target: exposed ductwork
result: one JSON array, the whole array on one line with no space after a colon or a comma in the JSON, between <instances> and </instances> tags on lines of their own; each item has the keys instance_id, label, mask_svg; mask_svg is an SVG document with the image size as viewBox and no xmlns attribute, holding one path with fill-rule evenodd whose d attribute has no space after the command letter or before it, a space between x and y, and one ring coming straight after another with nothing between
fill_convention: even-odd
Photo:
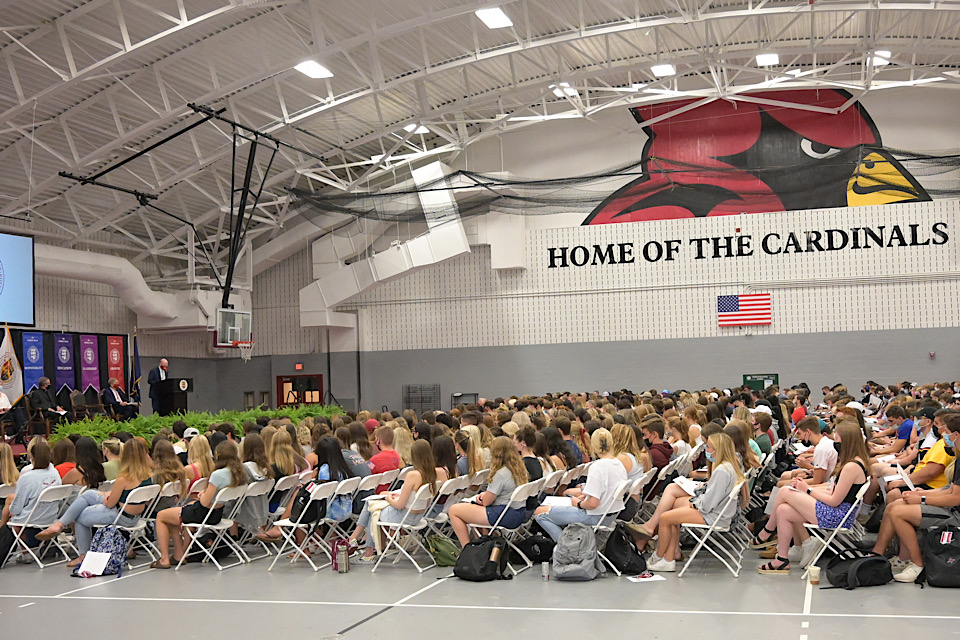
<instances>
[{"instance_id":1,"label":"exposed ductwork","mask_svg":"<svg viewBox=\"0 0 960 640\"><path fill-rule=\"evenodd\" d=\"M328 235L313 243L314 282L300 290L300 326L356 327L356 316L333 311L336 306L380 284L470 251L469 244L452 195L447 189L436 189L418 193L428 228L427 233L402 243L398 243L386 250L371 257L345 265L344 261L363 252L388 225L383 222L356 226L358 233L349 235ZM437 162L412 171L414 183L418 185L432 183L450 173L449 167Z\"/></svg>"},{"instance_id":2,"label":"exposed ductwork","mask_svg":"<svg viewBox=\"0 0 960 640\"><path fill-rule=\"evenodd\" d=\"M158 292L150 289L139 270L129 261L120 257L82 251L47 245L35 244L35 270L37 274L108 284L112 286L125 305L139 315L161 319L175 319L178 314L177 298L174 294Z\"/></svg>"}]
</instances>

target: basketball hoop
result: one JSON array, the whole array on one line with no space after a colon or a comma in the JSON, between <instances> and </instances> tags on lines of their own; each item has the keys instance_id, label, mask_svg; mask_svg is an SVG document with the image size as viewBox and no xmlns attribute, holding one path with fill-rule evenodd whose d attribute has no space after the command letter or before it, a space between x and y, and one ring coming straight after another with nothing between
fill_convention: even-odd
<instances>
[{"instance_id":1,"label":"basketball hoop","mask_svg":"<svg viewBox=\"0 0 960 640\"><path fill-rule=\"evenodd\" d=\"M255 341L233 341L233 346L239 350L241 359L245 362L250 361L255 344Z\"/></svg>"}]
</instances>

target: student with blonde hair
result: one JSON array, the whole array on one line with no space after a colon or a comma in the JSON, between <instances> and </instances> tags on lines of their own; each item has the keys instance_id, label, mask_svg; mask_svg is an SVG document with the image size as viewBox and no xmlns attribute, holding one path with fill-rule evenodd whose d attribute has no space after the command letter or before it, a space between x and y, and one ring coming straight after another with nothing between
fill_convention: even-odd
<instances>
[{"instance_id":1,"label":"student with blonde hair","mask_svg":"<svg viewBox=\"0 0 960 640\"><path fill-rule=\"evenodd\" d=\"M412 448L414 441L410 429L399 425L394 428L394 442L393 446L402 459L405 466L412 466Z\"/></svg>"},{"instance_id":2,"label":"student with blonde hair","mask_svg":"<svg viewBox=\"0 0 960 640\"><path fill-rule=\"evenodd\" d=\"M511 495L517 487L530 481L527 470L512 440L505 436L498 436L492 442L490 448L491 455L487 489L468 503L459 503L452 506L449 512L450 522L461 545L470 543L468 524L488 526L500 520L501 525L508 528L515 528L522 524L525 514L525 508L508 509Z\"/></svg>"},{"instance_id":3,"label":"student with blonde hair","mask_svg":"<svg viewBox=\"0 0 960 640\"><path fill-rule=\"evenodd\" d=\"M208 439L202 436L198 436L191 439L188 449L188 464L185 468L190 488L201 478L208 478L215 468Z\"/></svg>"},{"instance_id":4,"label":"student with blonde hair","mask_svg":"<svg viewBox=\"0 0 960 640\"><path fill-rule=\"evenodd\" d=\"M92 489L82 492L61 517L48 528L37 534L37 540L48 540L58 536L66 525L73 524L80 556L66 565L71 568L81 564L85 555L89 550L93 535L92 526L111 524L116 520L119 525L128 527L135 525L146 506L143 504L127 506L126 501L130 492L134 489L153 484L153 464L148 455L146 446L137 438L122 445L121 460L118 476L109 493L101 492Z\"/></svg>"},{"instance_id":5,"label":"student with blonde hair","mask_svg":"<svg viewBox=\"0 0 960 640\"><path fill-rule=\"evenodd\" d=\"M650 468L652 464L649 454L644 454L638 446L634 429L628 424L615 424L611 433L613 440L613 447L617 458L623 465L627 473L627 478L631 480L638 478Z\"/></svg>"},{"instance_id":6,"label":"student with blonde hair","mask_svg":"<svg viewBox=\"0 0 960 640\"><path fill-rule=\"evenodd\" d=\"M554 541L558 540L563 528L569 524L580 522L591 526L597 524L606 513L620 511L624 508L623 497L613 495L619 484L627 480L627 473L623 465L616 457L612 434L604 427L593 432L591 442L596 458L588 469L586 483L581 487L566 489L563 494L571 498L571 506L548 507L543 505L535 511L537 522Z\"/></svg>"},{"instance_id":7,"label":"student with blonde hair","mask_svg":"<svg viewBox=\"0 0 960 640\"><path fill-rule=\"evenodd\" d=\"M15 488L20 475L20 473L15 463L11 446L5 442L0 441L0 485ZM9 505L13 502L14 493L6 497L0 518L0 526L4 526L9 518Z\"/></svg>"},{"instance_id":8,"label":"student with blonde hair","mask_svg":"<svg viewBox=\"0 0 960 640\"><path fill-rule=\"evenodd\" d=\"M733 501L724 509L731 491L740 482L745 479L730 437L723 433L716 433L707 438L706 451L707 459L713 463L711 477L704 492L694 496L686 506L676 506L662 515L660 522L657 549L647 566L650 571L671 572L676 570L676 561L680 556L679 541L680 524L691 523L712 525L716 523L718 527L728 527L739 507L737 499Z\"/></svg>"}]
</instances>

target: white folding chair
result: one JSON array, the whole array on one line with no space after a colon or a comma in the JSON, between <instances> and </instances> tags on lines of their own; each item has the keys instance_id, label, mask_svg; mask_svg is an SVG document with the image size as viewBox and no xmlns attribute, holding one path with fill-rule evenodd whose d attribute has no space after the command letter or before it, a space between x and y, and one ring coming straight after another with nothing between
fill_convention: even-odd
<instances>
[{"instance_id":1,"label":"white folding chair","mask_svg":"<svg viewBox=\"0 0 960 640\"><path fill-rule=\"evenodd\" d=\"M543 485L541 491L543 495L552 495L560 484L565 474L564 470L557 470L547 474L543 478Z\"/></svg>"},{"instance_id":2,"label":"white folding chair","mask_svg":"<svg viewBox=\"0 0 960 640\"><path fill-rule=\"evenodd\" d=\"M868 481L860 489L856 495L856 499L842 519L839 526L835 528L826 528L810 523L804 523L805 528L811 536L818 540L820 548L809 564L804 567L807 571L802 576L806 578L809 567L816 565L820 558L827 549L831 549L838 554L842 547L833 543L838 538L848 546L852 546L859 536L859 532L856 527L856 516L865 494L869 487Z\"/></svg>"},{"instance_id":3,"label":"white folding chair","mask_svg":"<svg viewBox=\"0 0 960 640\"><path fill-rule=\"evenodd\" d=\"M101 483L100 483L97 489L100 492L108 493L112 490L115 480L107 480Z\"/></svg>"},{"instance_id":4,"label":"white folding chair","mask_svg":"<svg viewBox=\"0 0 960 640\"><path fill-rule=\"evenodd\" d=\"M456 502L455 497L466 486L469 481L468 477L462 476L450 479L444 482L438 490L437 494L428 506L423 517L428 529L437 535L448 536L449 512L452 505Z\"/></svg>"},{"instance_id":5,"label":"white folding chair","mask_svg":"<svg viewBox=\"0 0 960 640\"><path fill-rule=\"evenodd\" d=\"M15 493L15 485L0 485L0 500L5 500L9 496Z\"/></svg>"},{"instance_id":6,"label":"white folding chair","mask_svg":"<svg viewBox=\"0 0 960 640\"><path fill-rule=\"evenodd\" d=\"M26 519L23 523L11 523L10 527L14 536L14 544L4 561L11 556L15 548L28 553L41 568L67 562L70 558L66 549L70 549L78 554L77 549L62 535L52 539L47 544L53 544L60 552L64 559L53 562L44 563L35 551L26 545L24 538L26 530L30 528L42 530L52 525L73 496L75 485L59 485L48 487L41 492ZM45 545L40 545L37 550L42 549Z\"/></svg>"},{"instance_id":7,"label":"white folding chair","mask_svg":"<svg viewBox=\"0 0 960 640\"><path fill-rule=\"evenodd\" d=\"M618 483L605 502L603 506L603 514L598 522L592 526L595 537L599 537L600 532L605 532L612 531L615 525L616 516L622 511L624 503L629 496L635 482L636 481L626 480ZM603 553L598 544L598 555L602 561L606 563L616 574L619 578L621 572Z\"/></svg>"},{"instance_id":8,"label":"white folding chair","mask_svg":"<svg viewBox=\"0 0 960 640\"><path fill-rule=\"evenodd\" d=\"M412 466L408 466L401 469L397 470L397 474L393 479L388 489L392 491L401 487L404 481L406 476L413 468Z\"/></svg>"},{"instance_id":9,"label":"white folding chair","mask_svg":"<svg viewBox=\"0 0 960 640\"><path fill-rule=\"evenodd\" d=\"M147 529L155 532L156 518L159 508L160 502L166 498L176 498L178 503L180 499L182 485L180 480L168 482L161 487L159 492L154 501L144 512L143 520L145 521ZM139 539L141 543L150 546L146 550L149 556L155 559L160 557L160 551L154 543L147 535Z\"/></svg>"},{"instance_id":10,"label":"white folding chair","mask_svg":"<svg viewBox=\"0 0 960 640\"><path fill-rule=\"evenodd\" d=\"M510 500L495 522L488 525L482 525L468 524L468 529L477 532L484 531L490 534L499 533L507 543L508 547L517 553L525 566L518 570L508 561L507 566L515 576L533 566L532 562L514 543L527 520L522 521L516 528L508 528L502 524L503 518L509 509L525 509L528 498L539 494L540 490L543 485L543 479L519 485L511 494Z\"/></svg>"},{"instance_id":11,"label":"white folding chair","mask_svg":"<svg viewBox=\"0 0 960 640\"><path fill-rule=\"evenodd\" d=\"M429 484L423 484L409 502L400 523L391 523L378 520L374 528L366 535L380 535L382 531L386 536L387 541L371 572L375 572L392 547L396 549L396 556L391 564L396 564L402 557L406 557L420 573L436 566L432 556L417 535L407 535L401 543L401 534L405 531L418 532L423 530L428 525L421 516L434 497ZM430 564L422 566L416 560L413 555L418 550L422 550L430 560Z\"/></svg>"},{"instance_id":12,"label":"white folding chair","mask_svg":"<svg viewBox=\"0 0 960 640\"><path fill-rule=\"evenodd\" d=\"M747 546L743 539L733 531L733 525L726 527L718 527L715 521L712 525L692 523L681 523L681 532L688 532L697 542L678 577L682 577L700 551L705 549L724 564L724 566L737 578L742 567L743 553ZM735 518L738 511L736 504L745 480L734 486L720 510L721 515L731 510Z\"/></svg>"},{"instance_id":13,"label":"white folding chair","mask_svg":"<svg viewBox=\"0 0 960 640\"><path fill-rule=\"evenodd\" d=\"M387 488L390 489L399 476L401 469L394 469L386 471L381 474L381 484L387 485Z\"/></svg>"},{"instance_id":14,"label":"white folding chair","mask_svg":"<svg viewBox=\"0 0 960 640\"><path fill-rule=\"evenodd\" d=\"M271 513L271 522L280 518L288 505L296 493L295 489L300 486L300 478L298 474L285 476L277 480L268 498L268 503L279 502L279 506ZM277 496L283 494L283 500L276 500Z\"/></svg>"},{"instance_id":15,"label":"white folding chair","mask_svg":"<svg viewBox=\"0 0 960 640\"><path fill-rule=\"evenodd\" d=\"M249 562L270 556L270 547L264 542L255 537L256 530L241 526L240 536L237 547L242 551L244 562ZM246 509L253 509L252 505L254 501L262 501L268 504L268 494L272 493L275 483L273 479L268 478L248 484L242 503L237 510L237 514ZM242 547L249 544L259 545L264 551L263 555L251 556ZM262 511L269 514L269 508L265 507ZM267 524L261 521L261 525Z\"/></svg>"},{"instance_id":16,"label":"white folding chair","mask_svg":"<svg viewBox=\"0 0 960 640\"><path fill-rule=\"evenodd\" d=\"M314 571L330 566L332 562L330 555L324 547L320 548L331 562L318 566L306 551L315 530L322 521L310 521L307 515L314 503L328 500L334 494L338 483L328 482L314 486L310 493L310 500L301 513L294 519L285 518L277 521L273 524L279 528L283 541L273 561L268 568L268 571L272 571L276 563L288 549L293 550L293 556L290 560L291 564L301 557L305 558ZM301 542L296 541L297 532L303 533L303 538Z\"/></svg>"},{"instance_id":17,"label":"white folding chair","mask_svg":"<svg viewBox=\"0 0 960 640\"><path fill-rule=\"evenodd\" d=\"M337 537L344 538L349 538L349 529L353 521L352 515L343 520L334 520L328 516L323 519L323 524L327 525L328 529L327 533L319 542L327 547L324 552L331 552L330 541ZM330 505L334 500L341 499L347 499L352 503L354 497L357 492L363 478L358 477L354 477L343 480L336 484L336 489L333 495L327 503L327 513L330 514Z\"/></svg>"},{"instance_id":18,"label":"white folding chair","mask_svg":"<svg viewBox=\"0 0 960 640\"><path fill-rule=\"evenodd\" d=\"M91 529L96 530L108 526L114 526L119 530L128 533L128 540L126 548L127 553L137 546L146 552L152 561L157 560L160 554L154 555L155 548L146 536L147 526L147 521L144 516L155 502L161 491L162 486L154 484L149 486L138 487L130 491L124 507L139 505L144 505L144 510L134 525L127 527L118 524L123 510L118 510L117 516L111 525L94 525ZM150 563L144 563L134 566L128 560L127 565L131 569L142 567Z\"/></svg>"},{"instance_id":19,"label":"white folding chair","mask_svg":"<svg viewBox=\"0 0 960 640\"><path fill-rule=\"evenodd\" d=\"M243 552L227 534L234 523L229 517L223 517L219 523L214 524L208 523L214 509L209 509L202 523L186 523L182 524L190 536L191 540L174 570L179 570L189 555L194 546L205 555L205 563L208 559L221 571L226 568L236 566L244 562ZM247 490L247 484L235 487L227 487L219 490L213 501L213 505L222 504L237 501L230 511L231 515L237 511ZM222 543L229 547L237 557L238 561L229 565L221 565L212 552ZM200 536L209 532L215 536L212 544L208 547L200 541Z\"/></svg>"},{"instance_id":20,"label":"white folding chair","mask_svg":"<svg viewBox=\"0 0 960 640\"><path fill-rule=\"evenodd\" d=\"M638 503L638 507L637 512L634 518L634 522L640 522L639 519L644 509L644 491L648 484L655 478L657 471L654 466L650 469L634 480L629 493L630 497L633 497Z\"/></svg>"},{"instance_id":21,"label":"white folding chair","mask_svg":"<svg viewBox=\"0 0 960 640\"><path fill-rule=\"evenodd\" d=\"M203 493L206 489L209 483L209 479L205 477L200 478L191 486L189 491L190 495L196 495L198 496Z\"/></svg>"}]
</instances>

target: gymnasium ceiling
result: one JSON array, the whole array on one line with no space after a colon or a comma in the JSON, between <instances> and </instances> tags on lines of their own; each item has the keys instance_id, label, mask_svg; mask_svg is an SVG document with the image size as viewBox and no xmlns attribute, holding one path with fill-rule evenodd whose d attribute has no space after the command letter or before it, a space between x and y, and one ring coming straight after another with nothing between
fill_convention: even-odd
<instances>
[{"instance_id":1,"label":"gymnasium ceiling","mask_svg":"<svg viewBox=\"0 0 960 640\"><path fill-rule=\"evenodd\" d=\"M448 161L472 142L547 119L591 117L602 110L684 97L746 99L751 91L769 88L842 87L858 98L868 91L935 83L942 88L960 88L960 1L844 2L810 1L612 0L516 0L497 3L460 0L307 0L264 2L256 0L0 0L0 230L28 231L47 244L118 253L145 267L154 285L183 283L193 226L220 270L224 268L231 211L231 166L243 167L249 144L234 147L230 124L210 120L103 177L105 182L158 197L152 202L176 218L142 206L134 196L72 181L59 172L90 177L200 119L188 103L224 109L224 116L310 153L281 147L270 168L248 237L256 245L275 237L299 214L289 204L288 187L335 192L363 190L405 179L410 166L437 159ZM473 11L500 5L514 25L489 30ZM313 80L292 68L308 58L318 61L334 76ZM256 186L266 171L273 143L263 138L252 180ZM758 67L757 53L778 53L778 65ZM674 64L675 75L658 76L651 69L660 64Z\"/></svg>"}]
</instances>

